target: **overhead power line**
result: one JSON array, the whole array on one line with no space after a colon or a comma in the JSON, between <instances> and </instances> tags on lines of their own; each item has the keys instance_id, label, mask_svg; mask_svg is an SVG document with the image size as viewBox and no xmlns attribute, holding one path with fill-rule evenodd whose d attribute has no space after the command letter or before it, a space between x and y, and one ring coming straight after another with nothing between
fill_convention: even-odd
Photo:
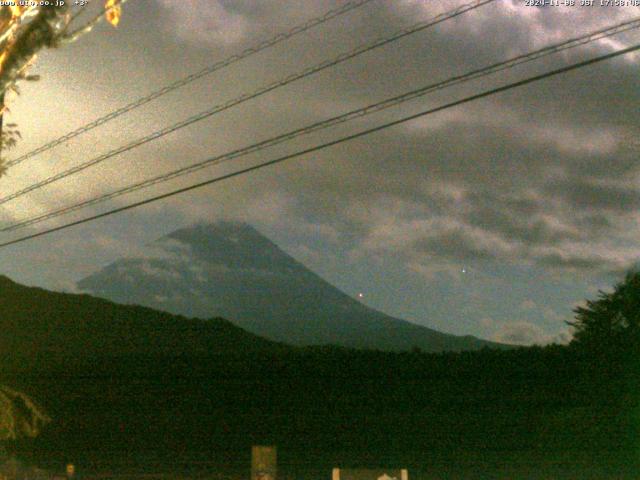
<instances>
[{"instance_id":1,"label":"overhead power line","mask_svg":"<svg viewBox=\"0 0 640 480\"><path fill-rule=\"evenodd\" d=\"M526 85L551 77L562 74L640 50L640 43L632 46L593 58L556 69L518 81L494 88L433 108L395 120L349 135L290 154L286 155L223 175L166 193L152 197L98 214L9 241L0 244L0 248L2 248L92 221L168 198L248 173L333 146L365 136L419 118L500 93Z\"/></svg>"},{"instance_id":2,"label":"overhead power line","mask_svg":"<svg viewBox=\"0 0 640 480\"><path fill-rule=\"evenodd\" d=\"M113 150L28 186L15 192L0 198L0 205L38 189L87 169L115 156L134 149L219 113L250 100L261 96L276 89L307 77L405 37L436 25L484 5L494 2L496 0L476 0L470 3L463 5L425 21L419 22L408 28L403 29L390 36L380 38L372 42L366 43L330 59L262 87L251 93L244 94L212 108L192 116L175 124L152 133Z\"/></svg>"},{"instance_id":3,"label":"overhead power line","mask_svg":"<svg viewBox=\"0 0 640 480\"><path fill-rule=\"evenodd\" d=\"M602 29L530 52L478 69L383 100L316 123L311 124L245 147L192 164L155 177L138 182L103 195L75 204L32 217L1 228L0 232L7 232L38 223L139 190L227 161L248 155L290 140L299 136L308 134L358 118L366 116L431 93L492 74L560 52L640 27L640 16L635 19Z\"/></svg>"},{"instance_id":4,"label":"overhead power line","mask_svg":"<svg viewBox=\"0 0 640 480\"><path fill-rule=\"evenodd\" d=\"M331 10L321 16L313 18L302 24L296 26L286 32L282 32L272 37L227 58L215 63L163 87L81 127L47 143L8 162L5 166L10 167L16 165L29 158L36 156L80 135L96 128L118 117L199 79L231 65L237 62L281 43L295 36L367 4L374 0L352 0L339 7Z\"/></svg>"}]
</instances>

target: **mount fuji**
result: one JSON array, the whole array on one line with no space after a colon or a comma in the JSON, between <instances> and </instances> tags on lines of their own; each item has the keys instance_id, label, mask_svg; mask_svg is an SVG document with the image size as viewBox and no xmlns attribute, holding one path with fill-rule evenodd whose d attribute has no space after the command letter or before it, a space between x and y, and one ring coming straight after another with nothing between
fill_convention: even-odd
<instances>
[{"instance_id":1,"label":"mount fuji","mask_svg":"<svg viewBox=\"0 0 640 480\"><path fill-rule=\"evenodd\" d=\"M498 347L502 345L469 336L455 336L392 317L362 304L326 281L290 256L250 225L231 222L220 222L213 224L202 224L175 231L153 242L141 257L120 259L78 282L77 286L82 291L120 303L141 305L185 316L203 318L222 317L255 334L277 341L301 346L328 344L349 347L399 351L417 348L428 352L474 350L487 346Z\"/></svg>"}]
</instances>

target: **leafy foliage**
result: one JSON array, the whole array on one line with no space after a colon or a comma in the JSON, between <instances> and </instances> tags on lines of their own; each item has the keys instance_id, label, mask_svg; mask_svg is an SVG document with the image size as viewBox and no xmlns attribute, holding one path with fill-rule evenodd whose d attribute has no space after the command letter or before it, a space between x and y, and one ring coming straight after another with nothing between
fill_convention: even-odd
<instances>
[{"instance_id":1,"label":"leafy foliage","mask_svg":"<svg viewBox=\"0 0 640 480\"><path fill-rule=\"evenodd\" d=\"M598 300L588 300L585 306L577 307L574 311L576 315L576 321L568 323L576 329L574 336L575 343L603 353L612 354L619 352L637 351L640 346L640 271L631 271L626 275L625 280L615 285L613 292L607 293L599 290Z\"/></svg>"},{"instance_id":2,"label":"leafy foliage","mask_svg":"<svg viewBox=\"0 0 640 480\"><path fill-rule=\"evenodd\" d=\"M38 435L44 425L50 421L49 417L26 395L3 386L0 386L0 440L14 440L23 437L34 437Z\"/></svg>"},{"instance_id":3,"label":"leafy foliage","mask_svg":"<svg viewBox=\"0 0 640 480\"><path fill-rule=\"evenodd\" d=\"M76 7L73 12L69 5L73 2L27 2L24 6L17 2L0 6L0 109L0 117L6 111L7 93L19 93L15 85L20 80L33 81L40 79L37 75L31 75L27 72L35 61L38 52L47 48L56 48L74 41L91 30L103 18L116 27L121 17L121 4L126 0L106 0L104 7L96 16L89 20L79 20L86 8L84 5ZM2 131L0 135L0 149L5 150L14 146L20 134L15 128L8 132ZM0 176L3 172L2 165L0 165Z\"/></svg>"}]
</instances>

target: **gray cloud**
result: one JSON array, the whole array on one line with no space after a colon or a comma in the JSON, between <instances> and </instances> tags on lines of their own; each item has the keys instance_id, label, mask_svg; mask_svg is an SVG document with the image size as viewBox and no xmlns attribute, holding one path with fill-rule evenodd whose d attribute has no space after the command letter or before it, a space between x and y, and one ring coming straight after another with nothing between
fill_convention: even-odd
<instances>
[{"instance_id":1,"label":"gray cloud","mask_svg":"<svg viewBox=\"0 0 640 480\"><path fill-rule=\"evenodd\" d=\"M53 261L54 252L31 257L81 277L93 268L175 228L199 220L242 219L294 238L323 239L345 258L390 259L413 272L458 271L460 263L483 262L494 266L539 267L548 273L567 272L578 280L622 269L638 259L637 182L640 172L637 161L638 59L629 56L449 110L357 140L132 213L52 244L79 254L64 265ZM521 2L504 0L255 100L126 155L67 182L61 182L4 209L3 218L18 218L92 196L134 181L268 138L288 130L572 36L637 15L637 9L526 9ZM37 93L22 95L11 112L24 127L24 151L139 96L339 4L328 0L258 2L251 0L141 0L128 7L117 35L108 30L40 61L39 67L45 75ZM147 132L183 118L384 34L464 2L454 1L433 2L400 0L370 5L155 102L129 116L11 172L4 189L11 190ZM456 99L485 89L635 42L637 31L422 98L381 113L265 151L245 161L211 169L158 188L159 193L225 172L236 166L264 160ZM316 246L298 249L301 255L317 260L328 252ZM62 118L45 130L41 118ZM116 206L144 197L140 194L115 201ZM152 18L158 28L139 28ZM529 338L547 334L528 331ZM108 238L106 247L94 239ZM515 329L502 334L517 337Z\"/></svg>"},{"instance_id":2,"label":"gray cloud","mask_svg":"<svg viewBox=\"0 0 640 480\"><path fill-rule=\"evenodd\" d=\"M557 334L548 334L540 327L532 323L523 321L517 322L508 322L503 324L494 334L493 339L500 342L518 345L544 345L553 343L564 344L568 343L571 339L571 334L567 331L563 331Z\"/></svg>"},{"instance_id":3,"label":"gray cloud","mask_svg":"<svg viewBox=\"0 0 640 480\"><path fill-rule=\"evenodd\" d=\"M250 34L249 30L250 26L248 18L232 4L228 2L213 0L184 0L180 2L176 2L169 0L158 0L164 11L164 25L167 30L182 40L193 44L226 45L238 43L245 39Z\"/></svg>"},{"instance_id":4,"label":"gray cloud","mask_svg":"<svg viewBox=\"0 0 640 480\"><path fill-rule=\"evenodd\" d=\"M596 179L568 178L545 186L545 191L552 195L560 197L572 207L581 210L590 210L622 213L636 211L640 205L640 191L635 185L610 185L599 183Z\"/></svg>"}]
</instances>

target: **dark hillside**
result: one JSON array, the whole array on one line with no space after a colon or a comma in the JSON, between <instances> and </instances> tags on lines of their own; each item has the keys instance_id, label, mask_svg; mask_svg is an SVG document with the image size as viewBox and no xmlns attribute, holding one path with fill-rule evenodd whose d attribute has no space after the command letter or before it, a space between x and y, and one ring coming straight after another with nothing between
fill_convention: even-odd
<instances>
[{"instance_id":1,"label":"dark hillside","mask_svg":"<svg viewBox=\"0 0 640 480\"><path fill-rule=\"evenodd\" d=\"M52 362L72 363L89 361L98 356L115 356L136 354L157 355L197 355L282 348L277 344L249 333L223 319L204 320L181 317L138 306L126 306L86 295L65 294L20 285L0 275L0 328L3 333L0 337L0 357L4 358L3 367L8 367L7 362L19 364L23 362L46 364Z\"/></svg>"},{"instance_id":2,"label":"dark hillside","mask_svg":"<svg viewBox=\"0 0 640 480\"><path fill-rule=\"evenodd\" d=\"M5 378L41 400L56 421L36 443L21 447L23 454L43 462L62 463L70 458L87 471L161 471L200 468L230 472L247 467L249 446L258 443L278 444L283 478L311 478L314 467L329 472L334 465L406 465L414 470L440 472L433 478L628 478L638 452L637 393L630 390L630 373L625 362L603 364L566 347L439 354L389 353L328 348L286 352L207 356L153 357L133 356L100 362L97 368L74 371L43 367L37 372L16 371ZM488 477L484 474L512 468L515 476ZM445 475L447 470L460 473L460 477Z\"/></svg>"}]
</instances>

